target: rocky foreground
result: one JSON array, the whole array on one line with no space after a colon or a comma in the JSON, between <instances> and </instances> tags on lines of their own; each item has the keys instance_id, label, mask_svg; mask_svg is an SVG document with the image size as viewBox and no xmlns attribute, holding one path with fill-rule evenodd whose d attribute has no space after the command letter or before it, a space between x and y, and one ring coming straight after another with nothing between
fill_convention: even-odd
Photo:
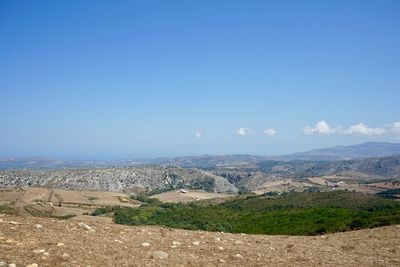
<instances>
[{"instance_id":1,"label":"rocky foreground","mask_svg":"<svg viewBox=\"0 0 400 267\"><path fill-rule=\"evenodd\" d=\"M393 226L313 237L248 235L179 230L157 227L133 227L113 224L105 218L100 220L87 216L72 220L58 220L35 217L23 217L0 214L0 266L110 266L400 266L400 226Z\"/></svg>"}]
</instances>

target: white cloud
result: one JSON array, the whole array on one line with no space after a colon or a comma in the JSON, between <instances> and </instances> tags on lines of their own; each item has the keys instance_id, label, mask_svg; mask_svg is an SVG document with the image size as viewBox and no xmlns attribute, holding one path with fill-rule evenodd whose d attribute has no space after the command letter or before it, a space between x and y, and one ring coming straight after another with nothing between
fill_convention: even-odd
<instances>
[{"instance_id":1,"label":"white cloud","mask_svg":"<svg viewBox=\"0 0 400 267\"><path fill-rule=\"evenodd\" d=\"M277 134L277 131L275 129L272 128L264 130L264 135L271 136L273 136Z\"/></svg>"},{"instance_id":2,"label":"white cloud","mask_svg":"<svg viewBox=\"0 0 400 267\"><path fill-rule=\"evenodd\" d=\"M240 128L237 130L237 134L239 134L241 136L245 136L251 133L251 129L250 128L246 128L244 127L245 128Z\"/></svg>"},{"instance_id":3,"label":"white cloud","mask_svg":"<svg viewBox=\"0 0 400 267\"><path fill-rule=\"evenodd\" d=\"M203 138L203 134L200 132L196 132L195 135L196 138L201 139Z\"/></svg>"},{"instance_id":4,"label":"white cloud","mask_svg":"<svg viewBox=\"0 0 400 267\"><path fill-rule=\"evenodd\" d=\"M358 123L358 124L350 126L349 128L344 130L343 132L344 134L355 135L366 135L368 136L381 135L383 134L387 131L383 128L371 128L366 125L362 123Z\"/></svg>"},{"instance_id":5,"label":"white cloud","mask_svg":"<svg viewBox=\"0 0 400 267\"><path fill-rule=\"evenodd\" d=\"M400 122L395 122L393 123L389 125L388 124L388 128L392 131L397 134L400 134Z\"/></svg>"},{"instance_id":6,"label":"white cloud","mask_svg":"<svg viewBox=\"0 0 400 267\"><path fill-rule=\"evenodd\" d=\"M354 135L358 135L375 136L385 134L388 130L384 128L373 128L369 127L363 123L356 124L344 129L340 127L334 128L330 127L325 121L321 121L316 123L314 127L305 127L303 130L304 133L309 135L314 134L337 134ZM392 131L396 131L397 128L400 134L400 122L398 123L394 123L388 126Z\"/></svg>"},{"instance_id":7,"label":"white cloud","mask_svg":"<svg viewBox=\"0 0 400 267\"><path fill-rule=\"evenodd\" d=\"M320 121L313 126L315 127L312 127L306 126L303 130L304 133L310 135L315 133L324 134L330 134L338 132L339 129L337 128L332 128L324 121Z\"/></svg>"}]
</instances>

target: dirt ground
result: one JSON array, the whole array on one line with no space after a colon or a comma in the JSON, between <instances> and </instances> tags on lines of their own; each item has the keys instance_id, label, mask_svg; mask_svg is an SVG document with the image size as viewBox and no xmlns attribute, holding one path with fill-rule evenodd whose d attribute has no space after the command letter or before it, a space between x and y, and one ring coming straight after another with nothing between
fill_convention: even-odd
<instances>
[{"instance_id":1,"label":"dirt ground","mask_svg":"<svg viewBox=\"0 0 400 267\"><path fill-rule=\"evenodd\" d=\"M309 178L310 181L321 186L326 187L327 184L329 188L333 188L336 184L335 190L344 190L361 192L362 193L375 194L384 190L400 188L400 184L393 184L390 182L380 182L364 184L363 183L359 183L352 178L347 177L327 176L317 177Z\"/></svg>"},{"instance_id":2,"label":"dirt ground","mask_svg":"<svg viewBox=\"0 0 400 267\"><path fill-rule=\"evenodd\" d=\"M17 267L35 263L39 266L199 266L400 266L400 225L312 237L286 236L247 235L178 230L158 227L135 227L113 224L108 221L92 220L87 216L85 222L91 229L85 229L75 216L74 220L59 220L29 216L24 217L0 214L0 262L15 263ZM155 254L156 251L162 251L167 254L159 253Z\"/></svg>"},{"instance_id":3,"label":"dirt ground","mask_svg":"<svg viewBox=\"0 0 400 267\"><path fill-rule=\"evenodd\" d=\"M158 198L160 201L165 202L186 202L202 200L206 199L221 198L231 196L231 195L224 194L218 193L210 193L205 191L199 190L188 190L187 193L183 193L178 190L174 190L172 191L166 192L158 194L151 196L153 198Z\"/></svg>"},{"instance_id":4,"label":"dirt ground","mask_svg":"<svg viewBox=\"0 0 400 267\"><path fill-rule=\"evenodd\" d=\"M136 201L129 199L129 196L123 193L113 192L90 191L67 190L44 188L27 187L29 188L12 188L0 189L0 205L6 205L16 210L16 212L21 214L32 213L54 216L79 215L92 212L96 207L107 206L115 206L113 205L135 207L139 205Z\"/></svg>"},{"instance_id":5,"label":"dirt ground","mask_svg":"<svg viewBox=\"0 0 400 267\"><path fill-rule=\"evenodd\" d=\"M278 179L274 180L268 181L259 186L255 191L254 189L254 193L258 194L262 194L266 192L287 192L291 190L299 191L303 191L306 188L314 186L314 184L305 181L301 181L292 179Z\"/></svg>"}]
</instances>

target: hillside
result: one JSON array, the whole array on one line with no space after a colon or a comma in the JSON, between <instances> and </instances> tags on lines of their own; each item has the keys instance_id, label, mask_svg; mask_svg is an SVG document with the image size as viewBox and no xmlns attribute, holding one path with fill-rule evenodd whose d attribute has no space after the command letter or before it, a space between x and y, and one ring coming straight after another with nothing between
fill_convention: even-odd
<instances>
[{"instance_id":1,"label":"hillside","mask_svg":"<svg viewBox=\"0 0 400 267\"><path fill-rule=\"evenodd\" d=\"M267 183L280 180L284 185L289 178L291 184L301 183L301 185L287 188L287 190L296 189L301 190L318 185L307 183L306 178L315 177L334 176L352 180L356 183L366 183L372 181L381 181L400 182L400 156L392 156L390 157L335 161L282 161L270 160L254 163L250 166L226 166L210 167L203 169L177 167L169 165L165 166L153 165L130 167L98 168L62 169L46 170L8 170L0 171L0 187L19 187L34 186L67 189L108 191L120 191L130 193L145 191L156 193L182 188L199 189L217 193L235 193L240 189L255 190Z\"/></svg>"},{"instance_id":2,"label":"hillside","mask_svg":"<svg viewBox=\"0 0 400 267\"><path fill-rule=\"evenodd\" d=\"M102 168L80 169L40 170L16 170L0 171L0 187L29 186L38 186L54 188L69 189L108 191L141 192L140 191L150 191L154 190L163 191L185 187L185 188L202 189L211 192L228 192L235 193L237 190L235 186L228 182L225 178L197 169L186 169L178 167L168 166L139 166L141 167L119 168Z\"/></svg>"},{"instance_id":3,"label":"hillside","mask_svg":"<svg viewBox=\"0 0 400 267\"><path fill-rule=\"evenodd\" d=\"M194 230L221 231L225 232L255 234L316 235L326 233L339 232L395 224L400 224L400 203L396 201L365 194L337 191L332 192L310 193L305 192L299 193L289 193L276 196L267 193L263 196L255 196L239 197L231 199L224 199L224 202L209 200L186 204L180 203L175 204L169 203L151 202L138 208L122 207L114 210L114 222L131 225L162 225L175 228ZM100 210L96 213L101 214Z\"/></svg>"},{"instance_id":4,"label":"hillside","mask_svg":"<svg viewBox=\"0 0 400 267\"><path fill-rule=\"evenodd\" d=\"M312 166L306 169L297 172L297 175L301 177L313 176L334 175L344 175L353 172L355 172L376 178L390 178L394 179L396 178L400 178L400 156L390 156L392 157L373 158L353 160L338 161L332 162L322 162L316 163Z\"/></svg>"},{"instance_id":5,"label":"hillside","mask_svg":"<svg viewBox=\"0 0 400 267\"><path fill-rule=\"evenodd\" d=\"M177 266L365 266L400 266L398 254L400 245L400 226L393 226L311 237L250 235L232 234L181 230L157 227L116 225L101 221L84 220L85 226L78 220L58 220L35 217L23 217L0 214L0 262L22 266L35 263L39 266ZM86 230L85 225L89 226L91 230Z\"/></svg>"},{"instance_id":6,"label":"hillside","mask_svg":"<svg viewBox=\"0 0 400 267\"><path fill-rule=\"evenodd\" d=\"M299 152L288 155L283 156L282 159L289 160L317 160L319 161L324 160L333 161L337 160L358 159L362 158L383 157L398 155L400 155L400 143L378 142L369 142L361 144L346 146L337 146L329 148L315 149L309 151L303 152Z\"/></svg>"},{"instance_id":7,"label":"hillside","mask_svg":"<svg viewBox=\"0 0 400 267\"><path fill-rule=\"evenodd\" d=\"M210 155L186 157L166 158L161 158L152 160L152 163L159 164L170 164L185 167L210 168L219 167L252 167L258 163L264 161L274 160L277 161L333 161L355 159L359 159L400 155L400 143L378 142L366 142L368 143L346 146L337 146L329 148L313 149L309 151L293 153L294 154L271 156L243 155Z\"/></svg>"},{"instance_id":8,"label":"hillside","mask_svg":"<svg viewBox=\"0 0 400 267\"><path fill-rule=\"evenodd\" d=\"M216 175L224 177L238 188L246 188L252 190L256 189L265 183L279 180L284 181L292 180L291 184L298 182L305 183L307 178L314 177L335 176L339 179L346 179L353 180L354 183L366 183L372 181L381 182L383 181L400 182L400 156L392 156L388 157L333 161L282 161L272 160L262 161L256 164L255 167L249 168L219 167L208 170ZM303 185L309 187L313 185L307 184Z\"/></svg>"},{"instance_id":9,"label":"hillside","mask_svg":"<svg viewBox=\"0 0 400 267\"><path fill-rule=\"evenodd\" d=\"M308 151L295 153L286 155L266 156L244 154L230 155L211 155L191 156L167 157L148 159L116 160L70 160L37 158L0 158L0 170L19 169L42 169L77 168L95 168L126 167L150 165L171 165L189 168L200 168L204 169L222 167L251 168L264 161L332 161L381 157L400 155L400 143L376 142L369 142L361 144L346 146L337 146L329 148L315 149ZM264 153L268 154L268 150Z\"/></svg>"}]
</instances>

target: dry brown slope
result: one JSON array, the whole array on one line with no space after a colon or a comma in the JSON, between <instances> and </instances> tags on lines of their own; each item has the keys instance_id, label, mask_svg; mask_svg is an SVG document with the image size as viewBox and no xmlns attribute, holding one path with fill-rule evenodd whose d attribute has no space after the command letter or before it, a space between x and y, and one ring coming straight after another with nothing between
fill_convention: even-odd
<instances>
[{"instance_id":1,"label":"dry brown slope","mask_svg":"<svg viewBox=\"0 0 400 267\"><path fill-rule=\"evenodd\" d=\"M134 227L110 224L100 221L85 221L96 231L89 231L79 226L77 221L30 217L22 217L0 214L0 261L25 266L32 263L36 263L40 266L223 266L383 266L400 266L400 226L394 226L313 237L253 235L229 234L179 230L156 227ZM168 253L168 259L152 259L152 253L159 250ZM35 229L36 224L44 225L42 229ZM145 242L150 243L148 247L141 246ZM243 258L234 256L239 253ZM174 242L181 242L172 247Z\"/></svg>"}]
</instances>

